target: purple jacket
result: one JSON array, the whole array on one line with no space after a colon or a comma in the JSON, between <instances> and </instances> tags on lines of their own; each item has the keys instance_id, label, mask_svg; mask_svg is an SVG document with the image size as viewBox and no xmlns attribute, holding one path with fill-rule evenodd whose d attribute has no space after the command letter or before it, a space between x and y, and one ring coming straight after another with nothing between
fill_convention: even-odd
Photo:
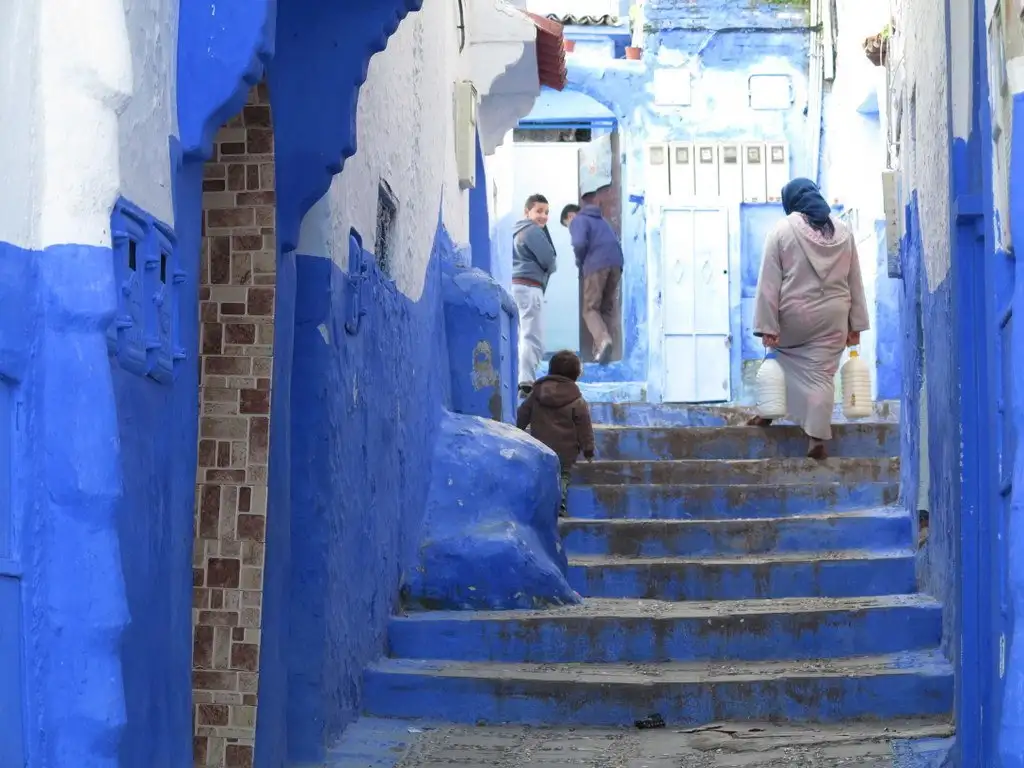
<instances>
[{"instance_id":1,"label":"purple jacket","mask_svg":"<svg viewBox=\"0 0 1024 768\"><path fill-rule=\"evenodd\" d=\"M570 224L569 230L578 268L584 276L603 269L623 267L624 261L620 243L609 223L603 218L600 209L597 205L588 205L583 207Z\"/></svg>"}]
</instances>

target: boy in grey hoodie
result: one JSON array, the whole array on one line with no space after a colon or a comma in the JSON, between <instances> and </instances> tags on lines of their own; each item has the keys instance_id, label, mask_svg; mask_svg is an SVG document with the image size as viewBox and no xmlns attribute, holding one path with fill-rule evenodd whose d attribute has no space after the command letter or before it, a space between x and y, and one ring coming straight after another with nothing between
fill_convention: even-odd
<instances>
[{"instance_id":1,"label":"boy in grey hoodie","mask_svg":"<svg viewBox=\"0 0 1024 768\"><path fill-rule=\"evenodd\" d=\"M557 267L557 255L546 226L549 215L549 203L543 195L533 194L526 200L524 212L525 217L514 225L512 289L519 313L518 376L519 389L522 396L528 395L532 388L535 374L543 355L543 297L550 277Z\"/></svg>"}]
</instances>

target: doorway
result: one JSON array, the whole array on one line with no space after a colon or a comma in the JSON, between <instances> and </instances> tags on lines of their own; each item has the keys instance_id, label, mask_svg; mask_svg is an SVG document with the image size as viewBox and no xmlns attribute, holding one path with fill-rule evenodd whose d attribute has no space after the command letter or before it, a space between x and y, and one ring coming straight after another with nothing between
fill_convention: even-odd
<instances>
[{"instance_id":1,"label":"doorway","mask_svg":"<svg viewBox=\"0 0 1024 768\"><path fill-rule=\"evenodd\" d=\"M544 331L545 357L564 348L578 352L580 348L580 321L579 276L568 230L558 220L564 205L579 203L579 147L575 141L515 142L514 149L514 200L523 201L533 194L542 194L549 200L551 215L547 229L557 253L557 271L551 276L545 295Z\"/></svg>"}]
</instances>

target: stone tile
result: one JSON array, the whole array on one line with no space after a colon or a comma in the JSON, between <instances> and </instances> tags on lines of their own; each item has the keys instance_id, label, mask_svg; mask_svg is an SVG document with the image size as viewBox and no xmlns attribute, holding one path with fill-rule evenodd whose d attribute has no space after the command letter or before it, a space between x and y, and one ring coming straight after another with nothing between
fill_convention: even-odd
<instances>
[{"instance_id":1,"label":"stone tile","mask_svg":"<svg viewBox=\"0 0 1024 768\"><path fill-rule=\"evenodd\" d=\"M196 497L196 541L193 560L194 694L196 706L194 753L196 765L241 768L252 765L255 722L258 711L258 669L262 592L272 376L273 318L276 280L275 191L272 118L266 86L251 88L246 106L217 133L214 159L204 167L204 207L200 297L201 343L200 421Z\"/></svg>"}]
</instances>

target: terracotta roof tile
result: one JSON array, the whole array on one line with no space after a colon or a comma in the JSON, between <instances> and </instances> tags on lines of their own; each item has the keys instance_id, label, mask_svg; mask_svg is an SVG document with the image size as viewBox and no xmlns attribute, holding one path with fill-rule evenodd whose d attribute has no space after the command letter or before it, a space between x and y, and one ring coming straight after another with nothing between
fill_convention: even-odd
<instances>
[{"instance_id":1,"label":"terracotta roof tile","mask_svg":"<svg viewBox=\"0 0 1024 768\"><path fill-rule=\"evenodd\" d=\"M563 90L567 82L567 75L565 53L563 41L563 25L555 21L530 12L526 13L534 23L537 29L537 50L538 74L541 85L557 90Z\"/></svg>"}]
</instances>

